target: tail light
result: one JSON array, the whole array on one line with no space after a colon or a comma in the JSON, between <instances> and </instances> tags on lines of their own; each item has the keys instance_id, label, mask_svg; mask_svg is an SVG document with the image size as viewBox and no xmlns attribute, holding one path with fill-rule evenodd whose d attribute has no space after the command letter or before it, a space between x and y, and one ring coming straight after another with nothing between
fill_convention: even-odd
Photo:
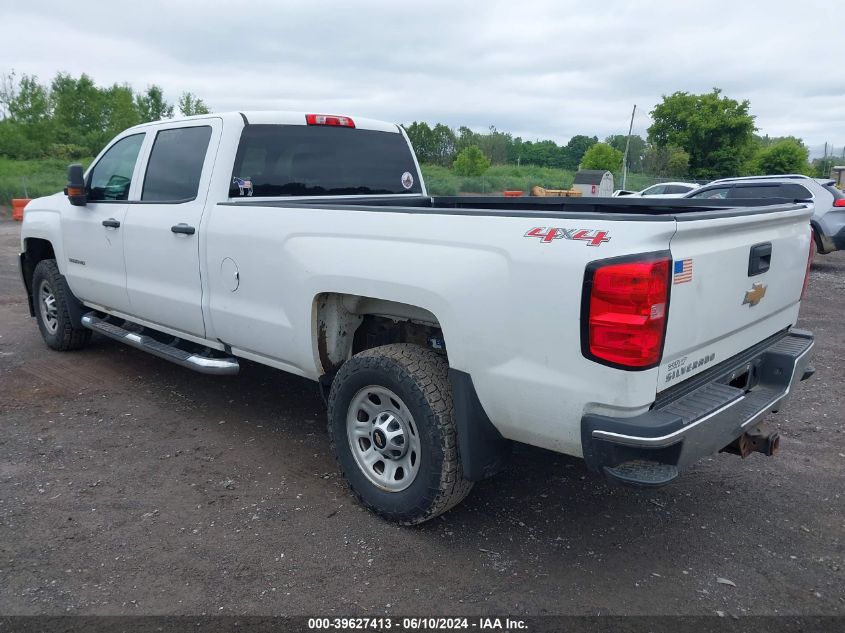
<instances>
[{"instance_id":1,"label":"tail light","mask_svg":"<svg viewBox=\"0 0 845 633\"><path fill-rule=\"evenodd\" d=\"M845 207L845 198L839 198L841 199L836 199L833 204L834 207Z\"/></svg>"},{"instance_id":2,"label":"tail light","mask_svg":"<svg viewBox=\"0 0 845 633\"><path fill-rule=\"evenodd\" d=\"M336 115L314 114L306 114L306 123L309 125L315 125L334 126L351 128L355 128L354 122L350 117Z\"/></svg>"},{"instance_id":3,"label":"tail light","mask_svg":"<svg viewBox=\"0 0 845 633\"><path fill-rule=\"evenodd\" d=\"M811 265L815 251L815 233L813 229L810 230L810 242L805 274L802 290L800 298L802 300L808 285Z\"/></svg>"},{"instance_id":4,"label":"tail light","mask_svg":"<svg viewBox=\"0 0 845 633\"><path fill-rule=\"evenodd\" d=\"M582 298L582 352L585 357L603 364L626 369L639 370L652 368L658 364L662 356L669 298L671 262L668 253L594 262L587 267Z\"/></svg>"}]
</instances>

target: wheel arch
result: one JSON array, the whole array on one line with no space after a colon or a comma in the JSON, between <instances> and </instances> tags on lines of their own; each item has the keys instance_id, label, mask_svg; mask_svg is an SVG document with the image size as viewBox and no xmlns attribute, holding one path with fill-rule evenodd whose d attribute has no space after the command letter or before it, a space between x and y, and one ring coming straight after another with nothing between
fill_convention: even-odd
<instances>
[{"instance_id":1,"label":"wheel arch","mask_svg":"<svg viewBox=\"0 0 845 633\"><path fill-rule=\"evenodd\" d=\"M819 223L815 220L811 220L810 223L813 230L813 238L815 242L817 251L820 254L826 254L835 250L832 239L824 234Z\"/></svg>"},{"instance_id":2,"label":"wheel arch","mask_svg":"<svg viewBox=\"0 0 845 633\"><path fill-rule=\"evenodd\" d=\"M56 254L52 242L46 239L40 238L30 237L23 239L23 249L20 255L20 269L23 282L26 290L30 315L35 316L32 282L32 277L38 263L46 259L56 259Z\"/></svg>"},{"instance_id":3,"label":"wheel arch","mask_svg":"<svg viewBox=\"0 0 845 633\"><path fill-rule=\"evenodd\" d=\"M393 343L411 343L432 349L443 355L448 364L449 339L437 314L426 308L401 302L343 293L322 293L314 297L312 313L312 346L316 364L321 374L319 380L323 396L326 400L335 375L345 361L358 352ZM464 477L470 481L478 481L494 475L506 465L513 444L504 438L491 421L481 404L470 374L450 367L448 375L452 390L459 453L464 461Z\"/></svg>"},{"instance_id":4,"label":"wheel arch","mask_svg":"<svg viewBox=\"0 0 845 633\"><path fill-rule=\"evenodd\" d=\"M311 333L312 351L320 376L332 377L343 363L355 353L392 342L408 342L430 347L445 354L445 339L440 320L432 311L424 307L387 299L345 293L325 292L315 296L312 303Z\"/></svg>"}]
</instances>

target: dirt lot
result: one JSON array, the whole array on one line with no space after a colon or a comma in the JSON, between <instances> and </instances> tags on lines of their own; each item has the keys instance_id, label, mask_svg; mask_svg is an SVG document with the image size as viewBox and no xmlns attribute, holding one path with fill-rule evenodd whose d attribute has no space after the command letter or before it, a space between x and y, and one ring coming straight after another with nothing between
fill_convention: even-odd
<instances>
[{"instance_id":1,"label":"dirt lot","mask_svg":"<svg viewBox=\"0 0 845 633\"><path fill-rule=\"evenodd\" d=\"M79 353L59 354L46 349L24 303L16 265L19 224L0 221L0 614L534 614L845 614L845 450L843 384L845 254L817 258L800 325L816 332L815 375L770 422L785 436L775 458L717 455L697 465L670 487L648 492L611 487L585 470L579 460L521 446L507 472L480 484L459 508L419 528L397 528L360 509L338 477L325 435L323 406L313 383L246 362L237 378L208 378L101 338Z\"/></svg>"}]
</instances>

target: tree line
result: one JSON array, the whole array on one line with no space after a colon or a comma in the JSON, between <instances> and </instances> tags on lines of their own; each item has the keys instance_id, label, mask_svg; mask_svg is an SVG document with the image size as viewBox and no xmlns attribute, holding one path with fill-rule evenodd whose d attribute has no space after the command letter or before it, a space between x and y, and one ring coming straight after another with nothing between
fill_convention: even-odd
<instances>
[{"instance_id":1,"label":"tree line","mask_svg":"<svg viewBox=\"0 0 845 633\"><path fill-rule=\"evenodd\" d=\"M677 92L663 97L650 113L653 121L645 137L632 135L628 146L627 167L631 171L659 177L707 180L739 175L798 173L825 176L820 160L809 164L809 150L800 139L790 136L772 138L758 134L748 100L738 101L722 95L717 87L704 94ZM479 175L485 165L520 164L566 169L605 169L616 172L621 171L627 136L622 134L610 135L601 143L596 136L576 134L563 146L551 140L525 140L500 131L491 126L487 133L477 133L464 126L455 130L441 123L433 125L415 121L405 128L421 162L464 170L464 165L475 165L473 172L461 175ZM470 147L478 149L483 160L474 152L475 160L457 160Z\"/></svg>"},{"instance_id":2,"label":"tree line","mask_svg":"<svg viewBox=\"0 0 845 633\"><path fill-rule=\"evenodd\" d=\"M176 107L182 115L209 114L209 109L203 101L190 92L183 92L175 105L167 102L160 86L152 85L137 93L128 83L99 88L87 74L74 77L66 73L59 73L48 83L41 83L36 76L23 74L19 77L13 72L0 76L0 154L14 159L52 158L71 159L96 155L109 140L124 129L141 123L173 117Z\"/></svg>"},{"instance_id":3,"label":"tree line","mask_svg":"<svg viewBox=\"0 0 845 633\"><path fill-rule=\"evenodd\" d=\"M203 100L189 92L183 92L175 105L167 102L160 87L152 85L137 93L128 83L99 87L86 73L76 77L60 72L48 84L31 75L18 76L13 72L0 75L0 154L14 159L46 158L73 159L97 154L104 145L119 132L136 124L172 117L177 109L183 116L210 112ZM652 123L645 137L632 135L628 147L627 166L630 171L659 177L701 179L753 174L802 173L824 176L822 164L808 165L809 150L798 137L771 138L758 135L749 101L732 100L716 88L705 94L678 92L664 97L651 111ZM414 122L404 126L421 163L451 168L460 175L479 175L490 165L527 165L564 169L606 169L616 172L621 171L627 135L610 135L600 142L596 135L576 134L563 146L552 140L527 140L492 127L482 134L462 125L456 130L442 123Z\"/></svg>"}]
</instances>

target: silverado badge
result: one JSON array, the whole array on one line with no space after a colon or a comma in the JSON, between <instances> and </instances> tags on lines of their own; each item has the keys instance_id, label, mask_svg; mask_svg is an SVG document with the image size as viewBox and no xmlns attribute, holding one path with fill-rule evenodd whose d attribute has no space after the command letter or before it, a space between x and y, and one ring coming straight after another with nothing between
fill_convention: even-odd
<instances>
[{"instance_id":1,"label":"silverado badge","mask_svg":"<svg viewBox=\"0 0 845 633\"><path fill-rule=\"evenodd\" d=\"M761 283L754 283L750 291L746 291L743 302L743 305L747 304L751 307L755 306L765 297L767 286Z\"/></svg>"}]
</instances>

